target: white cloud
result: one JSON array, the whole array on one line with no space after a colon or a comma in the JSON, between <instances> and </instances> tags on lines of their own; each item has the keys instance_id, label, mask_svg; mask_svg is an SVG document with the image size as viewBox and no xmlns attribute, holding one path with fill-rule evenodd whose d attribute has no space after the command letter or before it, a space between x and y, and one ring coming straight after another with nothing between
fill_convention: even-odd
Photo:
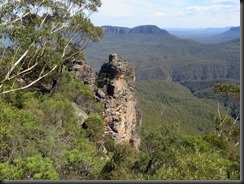
<instances>
[{"instance_id":1,"label":"white cloud","mask_svg":"<svg viewBox=\"0 0 244 184\"><path fill-rule=\"evenodd\" d=\"M221 8L221 6L219 5L214 5L212 6L192 6L185 9L187 11L185 12L198 13L207 13L220 10Z\"/></svg>"},{"instance_id":2,"label":"white cloud","mask_svg":"<svg viewBox=\"0 0 244 184\"><path fill-rule=\"evenodd\" d=\"M159 17L166 17L167 15L167 14L160 12L156 12L156 16Z\"/></svg>"},{"instance_id":3,"label":"white cloud","mask_svg":"<svg viewBox=\"0 0 244 184\"><path fill-rule=\"evenodd\" d=\"M238 0L210 0L211 3L216 4L240 4L240 1Z\"/></svg>"},{"instance_id":4,"label":"white cloud","mask_svg":"<svg viewBox=\"0 0 244 184\"><path fill-rule=\"evenodd\" d=\"M126 13L116 13L111 16L116 17L122 17L120 18L125 17L131 17L133 15Z\"/></svg>"},{"instance_id":5,"label":"white cloud","mask_svg":"<svg viewBox=\"0 0 244 184\"><path fill-rule=\"evenodd\" d=\"M103 0L101 8L98 9L98 13L103 16L110 16L123 15L127 15L131 14L132 10L132 7L124 1L107 0Z\"/></svg>"},{"instance_id":6,"label":"white cloud","mask_svg":"<svg viewBox=\"0 0 244 184\"><path fill-rule=\"evenodd\" d=\"M215 5L205 6L194 6L188 7L181 13L183 14L190 15L188 14L194 15L201 14L205 14L209 16L217 15L221 15L232 16L229 14L238 13L240 12L240 7L235 5L219 4L213 4Z\"/></svg>"},{"instance_id":7,"label":"white cloud","mask_svg":"<svg viewBox=\"0 0 244 184\"><path fill-rule=\"evenodd\" d=\"M154 24L163 27L198 27L205 26L203 27L230 26L234 26L239 24L240 20L240 5L239 0L152 0L154 1L146 0L102 0L102 7L98 9L98 12L91 16L92 20L98 25L113 25L131 27L139 25L148 24Z\"/></svg>"}]
</instances>

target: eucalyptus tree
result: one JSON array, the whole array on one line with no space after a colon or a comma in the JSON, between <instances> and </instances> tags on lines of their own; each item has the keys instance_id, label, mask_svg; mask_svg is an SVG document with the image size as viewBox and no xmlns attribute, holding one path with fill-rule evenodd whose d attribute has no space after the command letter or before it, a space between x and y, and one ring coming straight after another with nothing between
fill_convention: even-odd
<instances>
[{"instance_id":1,"label":"eucalyptus tree","mask_svg":"<svg viewBox=\"0 0 244 184\"><path fill-rule=\"evenodd\" d=\"M101 5L101 0L0 0L0 29L1 35L6 35L12 44L6 46L1 42L0 61L0 94L3 94L28 88L60 68L69 59L73 59L79 56L80 52L90 44L98 41L103 35L102 30L91 22L89 17L92 13L96 12Z\"/></svg>"}]
</instances>

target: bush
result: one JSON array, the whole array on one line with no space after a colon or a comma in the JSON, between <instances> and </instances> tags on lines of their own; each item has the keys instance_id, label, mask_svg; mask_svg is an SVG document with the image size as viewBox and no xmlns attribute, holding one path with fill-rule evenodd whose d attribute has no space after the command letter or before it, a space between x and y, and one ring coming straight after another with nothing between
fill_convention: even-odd
<instances>
[{"instance_id":1,"label":"bush","mask_svg":"<svg viewBox=\"0 0 244 184\"><path fill-rule=\"evenodd\" d=\"M83 84L82 81L78 80L74 73L68 72L69 71L64 71L62 75L59 79L58 85L56 91L56 92L61 93L69 100L76 103L79 107L80 107L87 113L98 113L102 112L103 108L103 104L96 102L96 101L94 97L93 92L90 86Z\"/></svg>"},{"instance_id":2,"label":"bush","mask_svg":"<svg viewBox=\"0 0 244 184\"><path fill-rule=\"evenodd\" d=\"M224 180L228 179L227 172L229 161L222 158L217 154L203 153L201 153L197 151L193 154L188 154L184 155L178 154L177 160L178 162L177 166L162 167L162 168L158 170L156 174L151 178L149 179L166 180Z\"/></svg>"},{"instance_id":3,"label":"bush","mask_svg":"<svg viewBox=\"0 0 244 184\"><path fill-rule=\"evenodd\" d=\"M76 179L81 180L85 180L98 179L98 177L105 163L100 154L92 148L90 143L89 147L87 144L83 149L84 150L79 150L75 148L69 151L66 151L62 160L63 161L62 165L60 169L60 173L61 179L72 180Z\"/></svg>"},{"instance_id":4,"label":"bush","mask_svg":"<svg viewBox=\"0 0 244 184\"><path fill-rule=\"evenodd\" d=\"M88 137L90 141L98 143L103 141L104 128L103 121L99 115L95 114L91 114L87 120L85 122L86 127L87 125L86 134L87 132L87 137Z\"/></svg>"},{"instance_id":5,"label":"bush","mask_svg":"<svg viewBox=\"0 0 244 184\"><path fill-rule=\"evenodd\" d=\"M40 155L39 154L34 156L26 158L25 160L17 159L16 158L12 164L8 163L10 162L5 162L0 164L0 173L1 179L8 180L27 180L31 179L36 180L55 180L59 179L58 173L56 171L53 166L53 161L49 158L44 158Z\"/></svg>"}]
</instances>

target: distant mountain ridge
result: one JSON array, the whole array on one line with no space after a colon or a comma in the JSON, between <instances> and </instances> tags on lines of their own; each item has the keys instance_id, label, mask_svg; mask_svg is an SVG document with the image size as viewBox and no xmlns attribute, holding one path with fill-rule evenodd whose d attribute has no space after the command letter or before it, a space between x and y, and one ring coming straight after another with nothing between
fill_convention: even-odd
<instances>
[{"instance_id":1,"label":"distant mountain ridge","mask_svg":"<svg viewBox=\"0 0 244 184\"><path fill-rule=\"evenodd\" d=\"M196 41L200 43L212 43L210 44L216 43L220 43L233 40L233 39L240 38L240 26L235 27L217 28L197 29L169 29L165 29L171 34L176 36L180 38L186 39L190 39Z\"/></svg>"},{"instance_id":2,"label":"distant mountain ridge","mask_svg":"<svg viewBox=\"0 0 244 184\"><path fill-rule=\"evenodd\" d=\"M129 32L130 28L126 27L111 26L102 26L101 28L103 29L104 33L108 33L109 32L119 34L124 34Z\"/></svg>"},{"instance_id":3,"label":"distant mountain ridge","mask_svg":"<svg viewBox=\"0 0 244 184\"><path fill-rule=\"evenodd\" d=\"M229 31L235 31L240 32L240 26L236 27L231 27Z\"/></svg>"},{"instance_id":4,"label":"distant mountain ridge","mask_svg":"<svg viewBox=\"0 0 244 184\"><path fill-rule=\"evenodd\" d=\"M102 30L103 29L105 33L113 33L122 34L137 33L154 34L161 34L170 35L169 32L163 29L161 29L155 25L140 25L142 26L138 26L131 28L126 27L110 26L102 26Z\"/></svg>"},{"instance_id":5,"label":"distant mountain ridge","mask_svg":"<svg viewBox=\"0 0 244 184\"><path fill-rule=\"evenodd\" d=\"M208 43L219 43L223 42L232 41L232 40L240 38L240 26L236 27L232 27L228 30L224 32L213 36L206 39L205 42Z\"/></svg>"},{"instance_id":6,"label":"distant mountain ridge","mask_svg":"<svg viewBox=\"0 0 244 184\"><path fill-rule=\"evenodd\" d=\"M88 63L92 65L95 70L99 69L102 64L108 59L103 57L113 52L118 53L125 58L128 59L135 69L137 80L160 79L181 82L179 81L198 80L215 80L224 79L239 80L240 74L240 39L232 40L228 42L213 44L203 44L187 39L181 39L156 26L148 25L146 26L139 26L132 28L107 26L103 26L105 34L103 39L98 43L94 44L85 50Z\"/></svg>"}]
</instances>

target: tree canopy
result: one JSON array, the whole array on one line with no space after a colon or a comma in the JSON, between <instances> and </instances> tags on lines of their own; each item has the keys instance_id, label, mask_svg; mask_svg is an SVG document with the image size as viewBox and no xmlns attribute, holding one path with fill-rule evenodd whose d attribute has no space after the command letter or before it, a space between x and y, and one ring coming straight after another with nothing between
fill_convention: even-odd
<instances>
[{"instance_id":1,"label":"tree canopy","mask_svg":"<svg viewBox=\"0 0 244 184\"><path fill-rule=\"evenodd\" d=\"M87 47L90 43L98 41L103 35L102 30L91 23L89 17L92 13L97 11L97 8L101 6L101 0L41 0L0 0L0 31L3 35L7 36L11 44L7 47L3 44L1 44L0 73L0 94L8 93L10 92L27 88L31 86L62 66L66 59L74 59L79 55L80 51Z\"/></svg>"}]
</instances>

